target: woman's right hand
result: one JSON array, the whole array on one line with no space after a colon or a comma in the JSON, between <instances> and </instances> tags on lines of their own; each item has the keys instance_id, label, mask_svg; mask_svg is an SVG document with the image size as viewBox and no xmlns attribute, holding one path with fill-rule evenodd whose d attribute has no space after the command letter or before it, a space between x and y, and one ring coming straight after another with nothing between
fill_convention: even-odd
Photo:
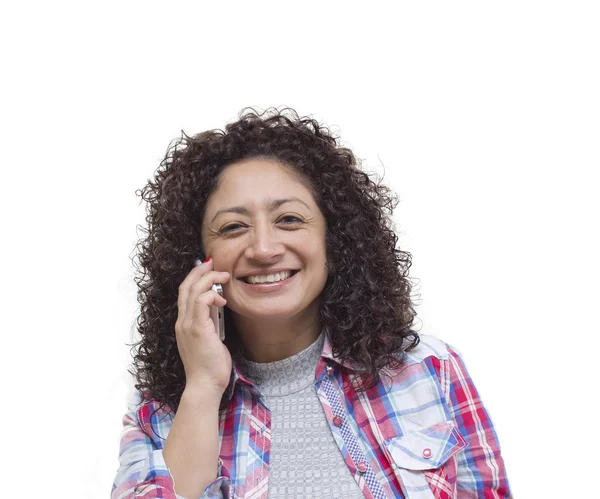
<instances>
[{"instance_id":1,"label":"woman's right hand","mask_svg":"<svg viewBox=\"0 0 600 499\"><path fill-rule=\"evenodd\" d=\"M210 305L225 307L226 299L211 289L213 284L218 283L224 284L230 280L230 274L226 272L218 272L213 270L213 261L209 260L191 270L179 287L178 304L178 315L175 326L176 338L179 353L184 366L186 377L186 390L198 389L204 391L208 389L215 389L221 396L229 383L232 365L231 356L227 348L218 337L215 326L210 316Z\"/></svg>"}]
</instances>

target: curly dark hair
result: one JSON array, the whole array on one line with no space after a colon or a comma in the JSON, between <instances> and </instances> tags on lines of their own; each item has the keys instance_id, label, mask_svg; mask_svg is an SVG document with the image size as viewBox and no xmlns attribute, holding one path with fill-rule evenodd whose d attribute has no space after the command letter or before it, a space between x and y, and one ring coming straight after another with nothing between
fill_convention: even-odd
<instances>
[{"instance_id":1,"label":"curly dark hair","mask_svg":"<svg viewBox=\"0 0 600 499\"><path fill-rule=\"evenodd\" d=\"M411 283L408 274L411 263L411 254L397 249L397 239L390 216L399 201L394 193L360 169L352 151L338 144L339 139L327 127L308 117L301 117L291 108L270 108L261 113L252 108L245 108L240 113L237 121L227 124L224 130L209 130L190 137L183 132L180 138L170 144L165 157L147 185L136 193L147 203L145 236L137 244L136 281L141 309L136 322L142 340L134 345L135 353L131 373L137 380L136 388L149 392L154 399L176 411L185 385L185 371L176 345L175 327L179 286L191 269L196 258L204 259L200 229L207 199L216 187L220 171L241 159L264 158L275 160L293 169L309 185L327 223L326 246L329 274L321 298L320 315L321 325L331 344L335 355L358 364L363 369L359 389L367 389L374 386L383 367L398 367L404 360L404 353L419 344L419 335L411 328L416 315L411 297ZM226 308L227 345L233 355L241 349Z\"/></svg>"}]
</instances>

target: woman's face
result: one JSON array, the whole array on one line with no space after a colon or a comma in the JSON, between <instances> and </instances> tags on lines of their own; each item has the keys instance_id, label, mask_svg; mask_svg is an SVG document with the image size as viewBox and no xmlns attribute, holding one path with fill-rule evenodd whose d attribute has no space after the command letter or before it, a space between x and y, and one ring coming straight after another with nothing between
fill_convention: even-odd
<instances>
[{"instance_id":1,"label":"woman's face","mask_svg":"<svg viewBox=\"0 0 600 499\"><path fill-rule=\"evenodd\" d=\"M227 305L234 313L251 318L291 318L301 313L318 313L318 298L324 288L327 277L326 260L326 222L311 193L290 171L274 160L250 159L229 165L221 174L218 187L208 200L202 227L202 240L206 255L213 259L215 270L230 272L231 278L224 288Z\"/></svg>"}]
</instances>

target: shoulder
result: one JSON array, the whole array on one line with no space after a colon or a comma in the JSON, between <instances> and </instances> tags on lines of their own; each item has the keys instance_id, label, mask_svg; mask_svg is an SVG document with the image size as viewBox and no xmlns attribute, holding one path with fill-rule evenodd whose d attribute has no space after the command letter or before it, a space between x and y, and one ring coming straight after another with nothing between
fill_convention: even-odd
<instances>
[{"instance_id":1,"label":"shoulder","mask_svg":"<svg viewBox=\"0 0 600 499\"><path fill-rule=\"evenodd\" d=\"M417 346L409 351L405 352L405 364L422 363L425 359L433 357L439 360L448 360L452 354L457 352L455 348L435 336L427 334L419 334L419 342Z\"/></svg>"},{"instance_id":2,"label":"shoulder","mask_svg":"<svg viewBox=\"0 0 600 499\"><path fill-rule=\"evenodd\" d=\"M454 346L435 336L428 334L419 334L419 343L413 348L403 353L401 359L401 363L396 369L384 369L389 374L394 375L411 367L422 370L430 370L437 371L439 376L441 371L451 369L451 365L455 363L456 359L462 362L462 357L460 353Z\"/></svg>"}]
</instances>

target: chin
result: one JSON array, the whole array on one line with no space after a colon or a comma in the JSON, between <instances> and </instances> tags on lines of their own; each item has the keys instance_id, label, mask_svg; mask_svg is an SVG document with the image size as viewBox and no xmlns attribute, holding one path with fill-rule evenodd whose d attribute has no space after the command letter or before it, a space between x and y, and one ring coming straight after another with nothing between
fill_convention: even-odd
<instances>
[{"instance_id":1,"label":"chin","mask_svg":"<svg viewBox=\"0 0 600 499\"><path fill-rule=\"evenodd\" d=\"M272 319L279 319L277 320L287 319L302 313L302 312L307 311L309 307L299 307L298 305L294 306L293 305L289 306L282 305L277 307L270 306L260 307L254 307L251 309L246 308L242 309L230 307L232 312L240 316L252 319L261 319L265 320Z\"/></svg>"},{"instance_id":2,"label":"chin","mask_svg":"<svg viewBox=\"0 0 600 499\"><path fill-rule=\"evenodd\" d=\"M252 312L241 314L249 318L264 319L284 319L291 318L299 312L298 310L280 309L265 309L263 310L253 310Z\"/></svg>"}]
</instances>

